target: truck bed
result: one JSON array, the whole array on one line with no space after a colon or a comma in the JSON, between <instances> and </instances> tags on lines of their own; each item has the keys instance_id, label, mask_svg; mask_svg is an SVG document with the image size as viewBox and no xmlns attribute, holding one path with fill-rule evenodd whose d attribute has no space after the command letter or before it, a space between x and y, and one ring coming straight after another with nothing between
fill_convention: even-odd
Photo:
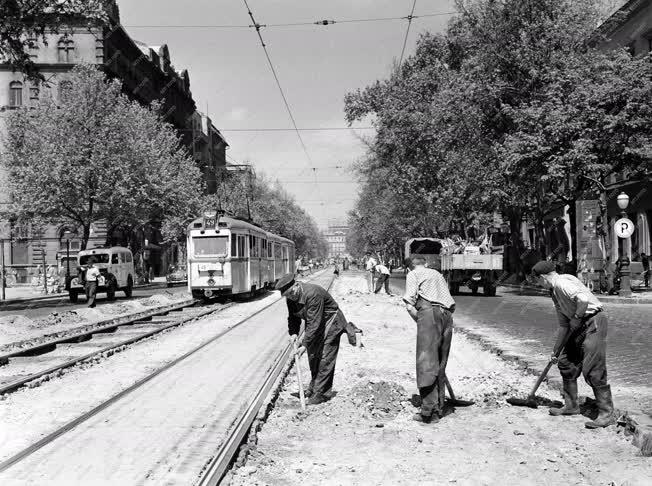
<instances>
[{"instance_id":1,"label":"truck bed","mask_svg":"<svg viewBox=\"0 0 652 486\"><path fill-rule=\"evenodd\" d=\"M471 255L456 254L452 255L441 255L441 267L442 271L451 270L503 270L503 255L488 254L482 255Z\"/></svg>"}]
</instances>

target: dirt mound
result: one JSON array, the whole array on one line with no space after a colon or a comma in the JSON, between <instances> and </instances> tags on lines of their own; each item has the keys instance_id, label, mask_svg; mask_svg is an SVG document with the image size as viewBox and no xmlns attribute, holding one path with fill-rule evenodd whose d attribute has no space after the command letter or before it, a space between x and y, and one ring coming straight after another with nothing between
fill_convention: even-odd
<instances>
[{"instance_id":1,"label":"dirt mound","mask_svg":"<svg viewBox=\"0 0 652 486\"><path fill-rule=\"evenodd\" d=\"M364 407L373 417L385 419L394 419L403 409L402 403L406 400L407 395L405 389L396 383L384 381L369 381L366 383L357 385L351 391L348 398L358 407Z\"/></svg>"},{"instance_id":2,"label":"dirt mound","mask_svg":"<svg viewBox=\"0 0 652 486\"><path fill-rule=\"evenodd\" d=\"M80 316L80 315L73 311L66 311L61 313L57 312L54 312L43 318L34 321L34 327L39 328L45 328L53 326L57 326L63 324L73 324L85 321L84 317Z\"/></svg>"},{"instance_id":3,"label":"dirt mound","mask_svg":"<svg viewBox=\"0 0 652 486\"><path fill-rule=\"evenodd\" d=\"M150 307L158 305L165 305L170 303L170 297L166 295L162 294L155 294L148 298L139 300L140 304L146 307Z\"/></svg>"}]
</instances>

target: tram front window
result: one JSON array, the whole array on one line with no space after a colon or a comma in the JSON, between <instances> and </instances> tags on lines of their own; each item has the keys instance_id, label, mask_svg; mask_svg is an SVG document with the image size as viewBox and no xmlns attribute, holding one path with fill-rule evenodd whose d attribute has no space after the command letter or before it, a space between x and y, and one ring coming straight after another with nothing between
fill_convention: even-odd
<instances>
[{"instance_id":1,"label":"tram front window","mask_svg":"<svg viewBox=\"0 0 652 486\"><path fill-rule=\"evenodd\" d=\"M228 253L228 236L208 236L204 237L193 237L194 253L195 257L210 256L226 256Z\"/></svg>"}]
</instances>

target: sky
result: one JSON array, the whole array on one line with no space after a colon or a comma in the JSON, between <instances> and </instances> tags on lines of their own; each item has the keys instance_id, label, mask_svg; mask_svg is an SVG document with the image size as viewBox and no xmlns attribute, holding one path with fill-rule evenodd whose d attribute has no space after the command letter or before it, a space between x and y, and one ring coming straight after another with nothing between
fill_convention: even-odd
<instances>
[{"instance_id":1,"label":"sky","mask_svg":"<svg viewBox=\"0 0 652 486\"><path fill-rule=\"evenodd\" d=\"M187 69L198 110L208 114L230 144L227 154L229 163L252 163L257 172L279 182L315 220L320 227L326 227L330 220L344 221L356 198L358 184L351 168L364 154L363 137L373 137L374 130L300 131L306 152L294 131L232 131L258 129L292 129L293 125L254 29L215 26L247 26L252 24L243 0L118 0L123 25L133 38L149 45L168 45L172 62L177 70ZM271 24L260 29L298 128L345 128L343 100L346 93L362 88L388 75L392 66L400 57L408 23L405 19L394 20L277 27L270 25L328 20L372 19L409 16L414 0L247 0L258 24ZM453 8L453 0L416 0L414 16L444 13L439 16L415 18L410 28L405 55L412 53L419 34L425 31L438 32L444 30ZM369 127L369 122L353 125Z\"/></svg>"}]
</instances>

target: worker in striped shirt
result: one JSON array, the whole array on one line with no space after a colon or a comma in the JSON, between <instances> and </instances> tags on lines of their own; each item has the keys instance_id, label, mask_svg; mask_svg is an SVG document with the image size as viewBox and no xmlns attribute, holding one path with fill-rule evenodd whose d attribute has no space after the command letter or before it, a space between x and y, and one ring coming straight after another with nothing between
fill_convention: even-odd
<instances>
[{"instance_id":1,"label":"worker in striped shirt","mask_svg":"<svg viewBox=\"0 0 652 486\"><path fill-rule=\"evenodd\" d=\"M420 413L415 415L413 419L422 423L438 422L443 413L446 379L445 372L451 345L453 322L452 315L456 306L444 278L438 271L425 267L426 262L425 257L414 255L412 259L406 259L406 264L411 270L406 277L406 286L404 298L408 312L417 324L416 363L417 384L422 401Z\"/></svg>"}]
</instances>

